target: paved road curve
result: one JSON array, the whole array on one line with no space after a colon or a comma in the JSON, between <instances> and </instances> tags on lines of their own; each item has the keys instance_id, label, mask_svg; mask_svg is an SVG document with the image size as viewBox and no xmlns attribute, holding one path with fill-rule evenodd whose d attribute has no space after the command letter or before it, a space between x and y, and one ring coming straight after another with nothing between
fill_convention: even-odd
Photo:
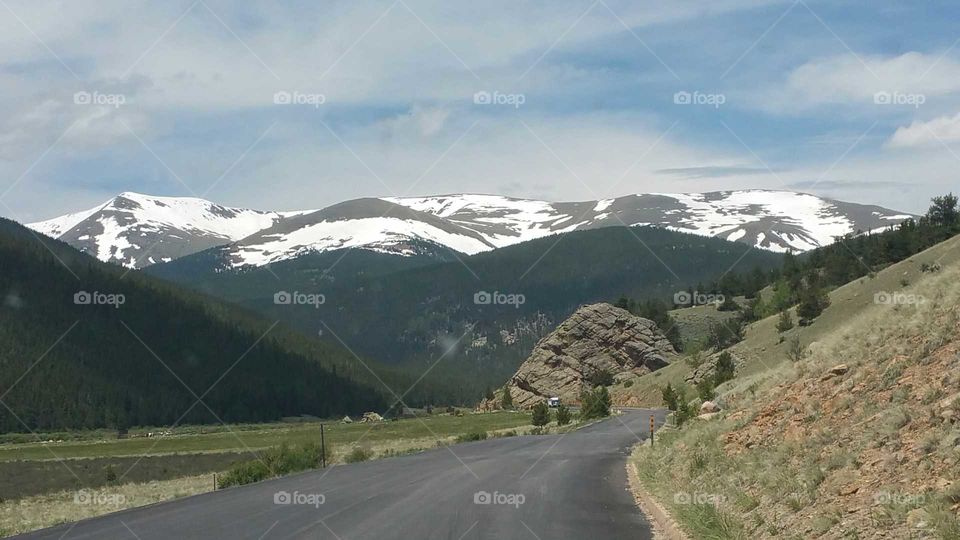
<instances>
[{"instance_id":1,"label":"paved road curve","mask_svg":"<svg viewBox=\"0 0 960 540\"><path fill-rule=\"evenodd\" d=\"M39 531L24 538L78 539L83 538L170 539L176 538L231 539L319 538L324 539L420 539L431 540L520 539L538 540L581 539L650 539L650 528L626 488L625 460L637 437L646 438L651 410L631 410L619 416L566 435L532 436L497 439L432 450L420 454L336 467L154 505ZM275 504L275 497L295 499L294 504ZM664 411L654 411L658 427L664 421Z\"/></svg>"}]
</instances>

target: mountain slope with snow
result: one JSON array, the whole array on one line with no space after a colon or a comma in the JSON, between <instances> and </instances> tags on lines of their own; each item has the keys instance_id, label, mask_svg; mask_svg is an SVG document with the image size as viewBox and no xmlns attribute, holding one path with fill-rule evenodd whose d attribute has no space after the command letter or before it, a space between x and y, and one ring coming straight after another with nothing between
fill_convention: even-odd
<instances>
[{"instance_id":1,"label":"mountain slope with snow","mask_svg":"<svg viewBox=\"0 0 960 540\"><path fill-rule=\"evenodd\" d=\"M745 190L702 193L657 193L630 195L604 200L560 203L475 194L351 200L316 211L278 213L228 208L201 199L161 197L125 193L96 208L29 225L33 229L58 238L103 260L138 268L221 245L227 262L231 267L260 266L314 252L356 248L405 256L421 254L425 244L469 255L555 234L600 227L649 225L740 242L774 251L806 251L832 242L836 236L885 228L913 216L880 207L848 203L790 191Z\"/></svg>"},{"instance_id":2,"label":"mountain slope with snow","mask_svg":"<svg viewBox=\"0 0 960 540\"><path fill-rule=\"evenodd\" d=\"M93 209L27 225L32 229L59 239L103 261L115 262L127 267L136 268L163 261L167 261L212 247L236 241L271 226L285 216L281 213L224 207L199 198L158 197L126 192Z\"/></svg>"},{"instance_id":3,"label":"mountain slope with snow","mask_svg":"<svg viewBox=\"0 0 960 540\"><path fill-rule=\"evenodd\" d=\"M444 218L485 235L492 244L499 247L558 233L608 226L655 225L679 231L743 242L774 251L806 251L831 242L834 237L850 233L880 229L913 216L879 207L840 202L802 193L786 191L746 190L703 193L658 193L631 195L598 201L553 203L485 195L455 195L418 198L395 198L390 201Z\"/></svg>"}]
</instances>

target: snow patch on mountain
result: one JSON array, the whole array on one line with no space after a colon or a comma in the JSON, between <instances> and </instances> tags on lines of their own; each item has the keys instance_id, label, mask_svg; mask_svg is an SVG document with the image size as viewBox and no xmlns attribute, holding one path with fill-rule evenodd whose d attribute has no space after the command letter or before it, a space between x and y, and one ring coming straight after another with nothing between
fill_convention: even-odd
<instances>
[{"instance_id":1,"label":"snow patch on mountain","mask_svg":"<svg viewBox=\"0 0 960 540\"><path fill-rule=\"evenodd\" d=\"M327 221L308 225L286 234L265 234L256 245L239 245L233 253L235 259L233 266L237 267L249 265L258 266L293 258L307 253L352 248L360 248L409 256L417 253L410 245L413 240L432 242L466 254L472 254L491 249L479 240L461 235L453 234L417 221L386 217L353 219L346 221Z\"/></svg>"},{"instance_id":2,"label":"snow patch on mountain","mask_svg":"<svg viewBox=\"0 0 960 540\"><path fill-rule=\"evenodd\" d=\"M258 266L302 256L306 253L355 248L407 256L423 253L424 243L469 255L566 232L604 227L650 225L683 232L723 238L774 251L806 251L832 242L835 237L851 233L880 230L913 216L879 207L848 203L790 191L742 190L704 193L647 193L593 201L555 203L494 195L472 194L349 200L317 211L268 212L224 207L202 199L150 196L126 192L95 208L28 225L38 231L60 239L100 259L136 268L222 245L230 267Z\"/></svg>"}]
</instances>

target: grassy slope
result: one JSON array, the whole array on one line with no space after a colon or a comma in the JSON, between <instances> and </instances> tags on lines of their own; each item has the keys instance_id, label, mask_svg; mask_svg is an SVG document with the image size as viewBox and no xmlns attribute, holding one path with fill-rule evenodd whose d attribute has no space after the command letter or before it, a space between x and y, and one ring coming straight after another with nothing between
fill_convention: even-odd
<instances>
[{"instance_id":1,"label":"grassy slope","mask_svg":"<svg viewBox=\"0 0 960 540\"><path fill-rule=\"evenodd\" d=\"M798 336L802 345L807 346L833 333L851 318L874 306L874 295L881 292L895 292L904 290L904 283L915 283L925 276L920 270L921 264L939 262L944 268L960 264L960 237L956 237L878 272L873 278L864 277L833 290L830 294L831 306L807 328L797 327L784 334L782 343L775 327L779 318L775 315L749 325L743 341L731 347L731 351L738 359L738 378L764 379L777 368L788 361L787 350L793 337ZM630 389L614 388L614 397L625 403L648 406L662 406L659 389L668 382L675 385L682 382L693 370L688 363L679 362L669 367L637 379ZM689 325L702 320L727 315L708 306L674 310L671 315L678 319L678 325ZM795 310L791 310L793 319L797 320Z\"/></svg>"},{"instance_id":2,"label":"grassy slope","mask_svg":"<svg viewBox=\"0 0 960 540\"><path fill-rule=\"evenodd\" d=\"M810 347L808 357L795 365L786 360L786 343L778 343L775 316L751 325L745 340L733 349L744 361L737 378L718 389L727 410L719 421L697 421L678 432L663 432L660 446L639 451L635 462L643 482L670 509L681 524L696 538L784 537L789 538L960 538L960 483L960 427L943 417L960 388L960 309L960 240L959 236L869 277L847 284L831 293L831 307L810 326L789 331ZM928 301L917 306L876 305L873 294L884 291L923 295ZM827 378L826 371L843 362L850 368L847 374ZM920 264L939 262L943 271L923 274ZM679 378L683 370L680 363L670 375Z\"/></svg>"}]
</instances>

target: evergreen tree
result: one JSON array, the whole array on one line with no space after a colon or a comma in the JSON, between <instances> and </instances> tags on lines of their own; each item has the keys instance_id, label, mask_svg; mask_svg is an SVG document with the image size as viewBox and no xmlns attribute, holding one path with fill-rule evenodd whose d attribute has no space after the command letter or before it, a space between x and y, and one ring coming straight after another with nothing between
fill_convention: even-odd
<instances>
[{"instance_id":1,"label":"evergreen tree","mask_svg":"<svg viewBox=\"0 0 960 540\"><path fill-rule=\"evenodd\" d=\"M798 316L801 320L801 324L807 324L821 314L825 308L829 306L829 299L825 291L821 289L819 283L813 282L806 286L800 293L800 303L798 304L797 311Z\"/></svg>"},{"instance_id":2,"label":"evergreen tree","mask_svg":"<svg viewBox=\"0 0 960 540\"><path fill-rule=\"evenodd\" d=\"M696 388L699 397L702 402L711 401L716 397L714 386L710 378L704 377L697 383Z\"/></svg>"},{"instance_id":3,"label":"evergreen tree","mask_svg":"<svg viewBox=\"0 0 960 540\"><path fill-rule=\"evenodd\" d=\"M783 333L792 329L794 325L790 312L787 310L781 310L776 328L779 333Z\"/></svg>"},{"instance_id":4,"label":"evergreen tree","mask_svg":"<svg viewBox=\"0 0 960 540\"><path fill-rule=\"evenodd\" d=\"M611 399L608 391L606 387L602 386L594 390L595 395L594 410L594 415L597 417L606 417L610 415Z\"/></svg>"},{"instance_id":5,"label":"evergreen tree","mask_svg":"<svg viewBox=\"0 0 960 540\"><path fill-rule=\"evenodd\" d=\"M717 386L734 378L736 366L732 356L728 351L724 351L719 356L715 367L714 378L714 385Z\"/></svg>"},{"instance_id":6,"label":"evergreen tree","mask_svg":"<svg viewBox=\"0 0 960 540\"><path fill-rule=\"evenodd\" d=\"M514 408L513 400L510 389L509 385L504 387L504 392L502 398L501 404L502 408L506 410L510 410Z\"/></svg>"},{"instance_id":7,"label":"evergreen tree","mask_svg":"<svg viewBox=\"0 0 960 540\"><path fill-rule=\"evenodd\" d=\"M561 426L569 424L571 420L571 414L569 409L565 404L560 404L557 409L556 414L556 418L557 424Z\"/></svg>"},{"instance_id":8,"label":"evergreen tree","mask_svg":"<svg viewBox=\"0 0 960 540\"><path fill-rule=\"evenodd\" d=\"M532 425L539 427L547 425L550 421L550 413L547 405L543 402L539 402L532 408Z\"/></svg>"},{"instance_id":9,"label":"evergreen tree","mask_svg":"<svg viewBox=\"0 0 960 540\"><path fill-rule=\"evenodd\" d=\"M932 204L927 213L927 217L932 224L936 226L947 227L953 227L960 223L960 212L958 212L958 198L951 193L945 195L932 198Z\"/></svg>"},{"instance_id":10,"label":"evergreen tree","mask_svg":"<svg viewBox=\"0 0 960 540\"><path fill-rule=\"evenodd\" d=\"M669 410L676 411L678 406L678 395L669 382L667 385L661 389L662 400Z\"/></svg>"}]
</instances>

